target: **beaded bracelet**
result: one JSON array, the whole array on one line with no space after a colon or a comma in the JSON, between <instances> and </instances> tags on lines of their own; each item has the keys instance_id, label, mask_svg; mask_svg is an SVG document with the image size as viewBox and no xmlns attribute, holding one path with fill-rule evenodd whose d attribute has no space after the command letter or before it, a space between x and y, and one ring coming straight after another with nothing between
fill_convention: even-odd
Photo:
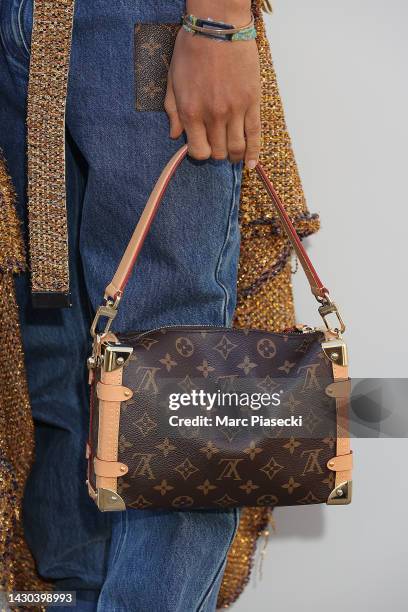
<instances>
[{"instance_id":1,"label":"beaded bracelet","mask_svg":"<svg viewBox=\"0 0 408 612\"><path fill-rule=\"evenodd\" d=\"M189 33L196 34L224 41L243 41L255 39L257 34L254 23L254 18L252 17L250 24L240 27L236 27L233 25L222 22L217 22L209 18L203 19L197 17L193 15L184 15L182 21L183 28Z\"/></svg>"}]
</instances>

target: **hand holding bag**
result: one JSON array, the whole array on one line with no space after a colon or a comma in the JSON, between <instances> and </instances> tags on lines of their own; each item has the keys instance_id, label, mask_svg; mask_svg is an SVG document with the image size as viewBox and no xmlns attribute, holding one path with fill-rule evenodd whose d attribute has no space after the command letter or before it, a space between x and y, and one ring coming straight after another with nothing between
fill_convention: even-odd
<instances>
[{"instance_id":1,"label":"hand holding bag","mask_svg":"<svg viewBox=\"0 0 408 612\"><path fill-rule=\"evenodd\" d=\"M311 504L348 504L351 500L352 455L348 429L348 411L350 391L347 350L342 336L345 326L302 245L279 197L260 164L256 168L306 275L325 325L322 329L302 326L280 333L209 326L170 326L155 330L111 332L109 327L115 316L127 282L168 184L187 152L185 145L170 160L156 184L137 225L114 277L105 290L105 302L97 311L91 330L94 339L92 356L88 360L91 401L90 427L86 453L88 461L88 491L101 511L123 510L127 507L180 509ZM101 318L108 319L102 332L97 330ZM336 327L330 327L328 316L336 316ZM271 402L268 406L260 405L261 397Z\"/></svg>"}]
</instances>

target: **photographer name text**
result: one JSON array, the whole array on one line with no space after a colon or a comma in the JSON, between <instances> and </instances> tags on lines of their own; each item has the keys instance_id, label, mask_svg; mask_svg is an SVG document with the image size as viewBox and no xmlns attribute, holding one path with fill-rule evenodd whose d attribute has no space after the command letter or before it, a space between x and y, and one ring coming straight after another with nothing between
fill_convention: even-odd
<instances>
[{"instance_id":1,"label":"photographer name text","mask_svg":"<svg viewBox=\"0 0 408 612\"><path fill-rule=\"evenodd\" d=\"M285 418L270 418L257 415L251 415L247 417L235 417L221 416L217 415L213 417L198 415L194 417L180 417L176 415L169 416L169 424L174 427L250 427L302 427L302 416L293 416Z\"/></svg>"}]
</instances>

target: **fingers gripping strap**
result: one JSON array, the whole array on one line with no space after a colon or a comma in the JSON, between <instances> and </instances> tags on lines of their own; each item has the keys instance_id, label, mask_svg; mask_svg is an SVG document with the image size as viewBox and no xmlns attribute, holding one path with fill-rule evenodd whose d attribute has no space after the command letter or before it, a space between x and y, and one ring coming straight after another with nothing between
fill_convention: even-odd
<instances>
[{"instance_id":1,"label":"fingers gripping strap","mask_svg":"<svg viewBox=\"0 0 408 612\"><path fill-rule=\"evenodd\" d=\"M105 298L115 299L122 294L135 264L151 225L171 179L187 153L187 145L185 145L175 153L163 170L149 198L128 245L117 270L111 282L105 290ZM270 196L286 234L292 245L307 277L313 294L318 297L325 298L328 292L320 280L301 242L280 198L266 174L262 166L258 163L256 170Z\"/></svg>"}]
</instances>

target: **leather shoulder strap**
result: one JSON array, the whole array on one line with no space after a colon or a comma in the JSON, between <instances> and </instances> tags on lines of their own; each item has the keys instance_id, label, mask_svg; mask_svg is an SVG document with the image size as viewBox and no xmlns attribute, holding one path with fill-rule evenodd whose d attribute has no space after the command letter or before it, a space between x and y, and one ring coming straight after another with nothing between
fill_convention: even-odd
<instances>
[{"instance_id":1,"label":"leather shoulder strap","mask_svg":"<svg viewBox=\"0 0 408 612\"><path fill-rule=\"evenodd\" d=\"M115 300L122 295L142 247L146 236L171 179L187 153L187 145L184 145L170 160L163 170L149 198L119 265L113 278L105 290L105 299L111 298ZM283 203L260 163L257 164L256 170L270 196L286 234L294 249L310 284L312 293L318 298L326 300L328 291L321 282L302 244L290 219L285 210Z\"/></svg>"}]
</instances>

